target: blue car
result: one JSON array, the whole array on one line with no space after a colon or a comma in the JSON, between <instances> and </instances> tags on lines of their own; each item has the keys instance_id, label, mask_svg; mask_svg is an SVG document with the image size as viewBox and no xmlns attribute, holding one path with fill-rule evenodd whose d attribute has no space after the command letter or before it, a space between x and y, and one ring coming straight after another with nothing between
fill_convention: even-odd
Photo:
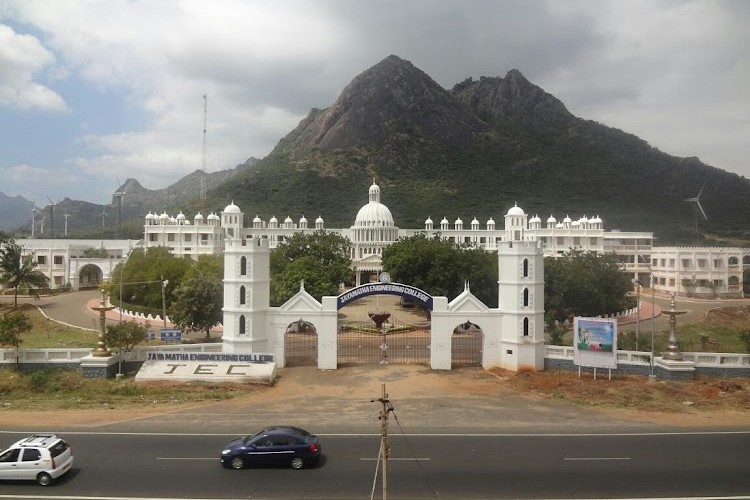
<instances>
[{"instance_id":1,"label":"blue car","mask_svg":"<svg viewBox=\"0 0 750 500\"><path fill-rule=\"evenodd\" d=\"M238 470L246 467L261 466L286 466L296 469L301 469L306 466L314 466L319 462L321 454L321 447L318 437L301 428L290 426L271 426L263 429L252 435L235 439L227 443L222 450L220 460L224 467Z\"/></svg>"}]
</instances>

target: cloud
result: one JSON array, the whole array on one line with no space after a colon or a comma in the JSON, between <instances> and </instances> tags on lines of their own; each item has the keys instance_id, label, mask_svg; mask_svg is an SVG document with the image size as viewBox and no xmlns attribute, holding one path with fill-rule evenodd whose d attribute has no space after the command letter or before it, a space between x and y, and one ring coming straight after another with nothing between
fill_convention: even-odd
<instances>
[{"instance_id":1,"label":"cloud","mask_svg":"<svg viewBox=\"0 0 750 500\"><path fill-rule=\"evenodd\" d=\"M0 24L0 107L6 107L26 110L31 109L39 109L49 111L65 111L67 107L62 97L48 87L35 81L33 75L56 61L54 55L43 47L39 40L29 35L19 35L9 26Z\"/></svg>"},{"instance_id":2,"label":"cloud","mask_svg":"<svg viewBox=\"0 0 750 500\"><path fill-rule=\"evenodd\" d=\"M309 1L181 0L154 2L67 0L3 0L0 9L0 57L0 120L3 106L16 109L69 110L68 119L54 125L69 132L59 145L44 137L48 158L39 162L45 169L80 170L81 192L110 194L113 176L138 178L149 189L161 188L202 166L203 95L208 94L207 141L208 171L232 167L251 156L263 157L314 108L328 107L355 76L392 53L409 60L447 89L468 77L502 76L513 67L564 103L573 114L631 132L672 155L699 157L710 164L748 176L750 77L750 3L716 0L565 0L435 0ZM9 164L30 164L19 150Z\"/></svg>"}]
</instances>

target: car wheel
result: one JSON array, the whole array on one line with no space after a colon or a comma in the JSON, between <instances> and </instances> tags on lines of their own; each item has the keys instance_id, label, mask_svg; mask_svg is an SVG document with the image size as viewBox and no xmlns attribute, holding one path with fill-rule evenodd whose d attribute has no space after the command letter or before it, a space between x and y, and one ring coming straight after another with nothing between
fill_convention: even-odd
<instances>
[{"instance_id":1,"label":"car wheel","mask_svg":"<svg viewBox=\"0 0 750 500\"><path fill-rule=\"evenodd\" d=\"M294 457L291 461L291 467L296 470L302 469L304 465L304 462L302 458L298 457Z\"/></svg>"},{"instance_id":2,"label":"car wheel","mask_svg":"<svg viewBox=\"0 0 750 500\"><path fill-rule=\"evenodd\" d=\"M52 478L49 474L45 472L40 472L37 476L36 480L39 485L43 486L47 486L52 482Z\"/></svg>"},{"instance_id":3,"label":"car wheel","mask_svg":"<svg viewBox=\"0 0 750 500\"><path fill-rule=\"evenodd\" d=\"M237 457L233 457L230 463L232 468L236 470L238 470L243 469L245 465L244 461L242 457L236 456Z\"/></svg>"}]
</instances>

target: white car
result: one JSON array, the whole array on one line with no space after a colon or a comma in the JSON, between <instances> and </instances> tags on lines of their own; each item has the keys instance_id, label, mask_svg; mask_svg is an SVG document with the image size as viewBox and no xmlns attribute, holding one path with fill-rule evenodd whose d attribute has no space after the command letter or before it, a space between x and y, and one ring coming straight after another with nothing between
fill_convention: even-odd
<instances>
[{"instance_id":1,"label":"white car","mask_svg":"<svg viewBox=\"0 0 750 500\"><path fill-rule=\"evenodd\" d=\"M52 434L36 434L18 441L0 453L0 480L35 480L39 485L47 486L54 480L71 469L74 459L71 448L68 443L57 436Z\"/></svg>"}]
</instances>

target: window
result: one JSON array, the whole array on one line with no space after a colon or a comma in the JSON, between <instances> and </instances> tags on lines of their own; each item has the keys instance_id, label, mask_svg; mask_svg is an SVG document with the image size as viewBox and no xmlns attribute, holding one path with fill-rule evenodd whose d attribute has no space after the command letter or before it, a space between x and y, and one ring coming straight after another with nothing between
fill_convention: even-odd
<instances>
[{"instance_id":1,"label":"window","mask_svg":"<svg viewBox=\"0 0 750 500\"><path fill-rule=\"evenodd\" d=\"M245 320L245 316L243 315L241 315L239 319L239 332L240 334L244 334L246 329Z\"/></svg>"},{"instance_id":2,"label":"window","mask_svg":"<svg viewBox=\"0 0 750 500\"><path fill-rule=\"evenodd\" d=\"M36 461L41 459L41 452L37 449L33 449L29 448L24 450L22 457L22 461L27 462L31 462Z\"/></svg>"},{"instance_id":3,"label":"window","mask_svg":"<svg viewBox=\"0 0 750 500\"><path fill-rule=\"evenodd\" d=\"M240 261L240 275L245 276L247 272L247 260L245 256L243 256Z\"/></svg>"},{"instance_id":4,"label":"window","mask_svg":"<svg viewBox=\"0 0 750 500\"><path fill-rule=\"evenodd\" d=\"M707 266L707 260L705 259L698 259L698 268L703 269L705 269Z\"/></svg>"},{"instance_id":5,"label":"window","mask_svg":"<svg viewBox=\"0 0 750 500\"><path fill-rule=\"evenodd\" d=\"M736 257L729 257L728 261L728 265L731 266L737 266L738 264L738 258Z\"/></svg>"},{"instance_id":6,"label":"window","mask_svg":"<svg viewBox=\"0 0 750 500\"><path fill-rule=\"evenodd\" d=\"M528 288L524 288L523 295L523 306L528 307L529 305L529 292Z\"/></svg>"},{"instance_id":7,"label":"window","mask_svg":"<svg viewBox=\"0 0 750 500\"><path fill-rule=\"evenodd\" d=\"M528 277L529 275L529 264L528 259L524 259L523 264L523 277Z\"/></svg>"},{"instance_id":8,"label":"window","mask_svg":"<svg viewBox=\"0 0 750 500\"><path fill-rule=\"evenodd\" d=\"M41 265L45 265L46 263L46 256L39 255L38 257L37 255L37 264Z\"/></svg>"},{"instance_id":9,"label":"window","mask_svg":"<svg viewBox=\"0 0 750 500\"><path fill-rule=\"evenodd\" d=\"M148 236L150 237L148 239L150 242L154 242L158 241L158 235L154 233L150 233Z\"/></svg>"},{"instance_id":10,"label":"window","mask_svg":"<svg viewBox=\"0 0 750 500\"><path fill-rule=\"evenodd\" d=\"M0 457L0 462L16 462L18 459L20 450L17 448L13 448L4 453Z\"/></svg>"},{"instance_id":11,"label":"window","mask_svg":"<svg viewBox=\"0 0 750 500\"><path fill-rule=\"evenodd\" d=\"M675 259L669 259L669 266L670 268L674 268L675 266Z\"/></svg>"},{"instance_id":12,"label":"window","mask_svg":"<svg viewBox=\"0 0 750 500\"><path fill-rule=\"evenodd\" d=\"M184 241L187 242L191 242L192 240L192 234L185 234L184 237Z\"/></svg>"},{"instance_id":13,"label":"window","mask_svg":"<svg viewBox=\"0 0 750 500\"><path fill-rule=\"evenodd\" d=\"M529 336L529 321L528 317L525 317L523 320L523 336Z\"/></svg>"},{"instance_id":14,"label":"window","mask_svg":"<svg viewBox=\"0 0 750 500\"><path fill-rule=\"evenodd\" d=\"M669 285L670 287L674 287L675 285L675 278L670 278L669 281Z\"/></svg>"},{"instance_id":15,"label":"window","mask_svg":"<svg viewBox=\"0 0 750 500\"><path fill-rule=\"evenodd\" d=\"M244 286L242 286L240 287L239 296L239 303L242 305L244 305L246 301L246 291Z\"/></svg>"},{"instance_id":16,"label":"window","mask_svg":"<svg viewBox=\"0 0 750 500\"><path fill-rule=\"evenodd\" d=\"M175 241L175 235L174 233L171 233L167 234L167 241Z\"/></svg>"},{"instance_id":17,"label":"window","mask_svg":"<svg viewBox=\"0 0 750 500\"><path fill-rule=\"evenodd\" d=\"M723 260L719 259L715 259L713 262L713 264L715 269L719 269L723 268Z\"/></svg>"},{"instance_id":18,"label":"window","mask_svg":"<svg viewBox=\"0 0 750 500\"><path fill-rule=\"evenodd\" d=\"M62 265L63 263L63 256L55 256L54 255L53 260L54 265Z\"/></svg>"},{"instance_id":19,"label":"window","mask_svg":"<svg viewBox=\"0 0 750 500\"><path fill-rule=\"evenodd\" d=\"M580 237L575 237L574 236L573 241L574 246L580 246Z\"/></svg>"},{"instance_id":20,"label":"window","mask_svg":"<svg viewBox=\"0 0 750 500\"><path fill-rule=\"evenodd\" d=\"M564 237L557 237L557 245L564 245Z\"/></svg>"},{"instance_id":21,"label":"window","mask_svg":"<svg viewBox=\"0 0 750 500\"><path fill-rule=\"evenodd\" d=\"M681 265L683 269L690 269L691 267L691 263L690 259L682 259L681 261Z\"/></svg>"}]
</instances>

